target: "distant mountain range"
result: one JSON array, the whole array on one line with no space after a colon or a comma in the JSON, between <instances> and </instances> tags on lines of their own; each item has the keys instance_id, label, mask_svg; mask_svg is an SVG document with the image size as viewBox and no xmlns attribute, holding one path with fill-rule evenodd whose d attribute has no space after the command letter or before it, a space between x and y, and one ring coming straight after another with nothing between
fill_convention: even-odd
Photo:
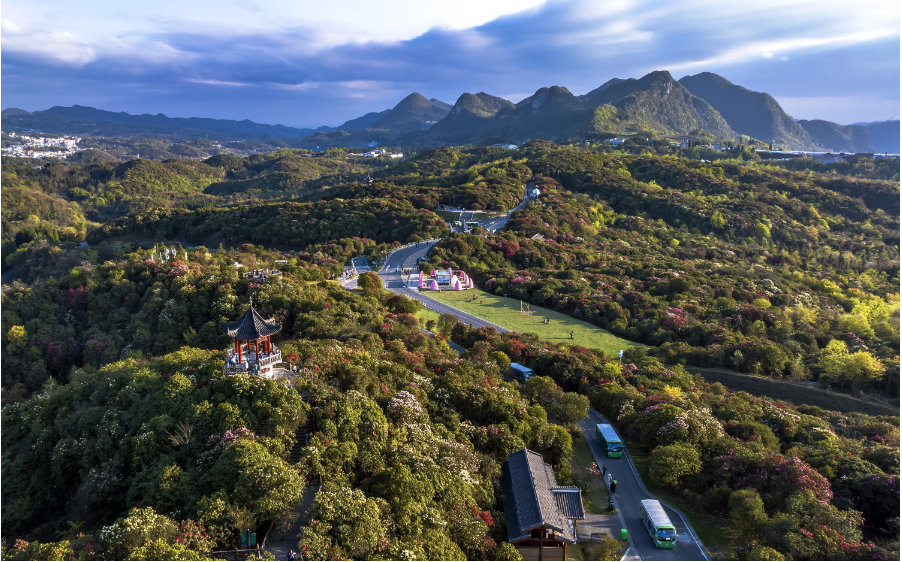
<instances>
[{"instance_id":1,"label":"distant mountain range","mask_svg":"<svg viewBox=\"0 0 902 562\"><path fill-rule=\"evenodd\" d=\"M204 118L170 118L160 113L155 115L148 114L134 115L123 112L113 112L77 105L69 107L55 106L43 111L30 112L15 108L4 109L1 115L3 131L32 129L48 133L108 136L174 136L202 138L206 135L225 137L302 138L310 135L319 129L314 129L262 124L246 120L241 121Z\"/></svg>"},{"instance_id":2,"label":"distant mountain range","mask_svg":"<svg viewBox=\"0 0 902 562\"><path fill-rule=\"evenodd\" d=\"M293 138L295 145L321 149L335 146L358 147L370 144L401 144L411 146L433 146L463 144L517 143L532 139L563 141L646 133L667 136L703 135L725 140L746 136L785 149L899 153L899 120L845 126L822 120L793 120L770 94L747 89L713 73L702 73L676 80L667 71L655 71L639 79L612 79L580 97L561 86L544 87L518 103L483 93L461 95L454 106L413 92L391 109L369 113L338 126L307 129L240 121L194 118L171 118L161 115L114 113L81 106L59 107L31 113L13 108L2 111L2 129L33 129L51 133L90 134L110 136L168 135L194 137L209 135L229 137Z\"/></svg>"}]
</instances>

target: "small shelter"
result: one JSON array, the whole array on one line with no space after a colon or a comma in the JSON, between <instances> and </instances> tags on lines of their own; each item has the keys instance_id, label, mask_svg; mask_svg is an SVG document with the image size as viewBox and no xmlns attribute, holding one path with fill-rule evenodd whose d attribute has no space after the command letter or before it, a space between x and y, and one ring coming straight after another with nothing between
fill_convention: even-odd
<instances>
[{"instance_id":1,"label":"small shelter","mask_svg":"<svg viewBox=\"0 0 902 562\"><path fill-rule=\"evenodd\" d=\"M270 378L273 374L273 367L281 362L281 351L271 343L271 336L281 331L281 325L275 323L274 318L265 319L256 311L251 300L248 310L237 322L223 324L228 336L235 340L235 347L227 352L226 363L224 369L227 374L252 373Z\"/></svg>"},{"instance_id":2,"label":"small shelter","mask_svg":"<svg viewBox=\"0 0 902 562\"><path fill-rule=\"evenodd\" d=\"M507 462L503 463L501 485L505 500L505 516L509 542L515 546L524 560L566 560L566 546L577 542L577 521L586 518L580 489L574 486L559 486L551 466L545 463L541 455L528 449L523 449L509 454Z\"/></svg>"}]
</instances>

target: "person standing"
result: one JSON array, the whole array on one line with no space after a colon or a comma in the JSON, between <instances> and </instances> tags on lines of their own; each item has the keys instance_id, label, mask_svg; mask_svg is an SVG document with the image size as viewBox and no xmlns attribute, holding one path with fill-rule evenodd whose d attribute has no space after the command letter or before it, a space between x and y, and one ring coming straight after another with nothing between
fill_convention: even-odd
<instances>
[{"instance_id":1,"label":"person standing","mask_svg":"<svg viewBox=\"0 0 902 562\"><path fill-rule=\"evenodd\" d=\"M617 482L616 478L613 478L611 482L611 487L610 485L611 493L615 493L616 490Z\"/></svg>"},{"instance_id":2,"label":"person standing","mask_svg":"<svg viewBox=\"0 0 902 562\"><path fill-rule=\"evenodd\" d=\"M604 462L602 465L602 473L603 477L605 476L607 471L606 465Z\"/></svg>"}]
</instances>

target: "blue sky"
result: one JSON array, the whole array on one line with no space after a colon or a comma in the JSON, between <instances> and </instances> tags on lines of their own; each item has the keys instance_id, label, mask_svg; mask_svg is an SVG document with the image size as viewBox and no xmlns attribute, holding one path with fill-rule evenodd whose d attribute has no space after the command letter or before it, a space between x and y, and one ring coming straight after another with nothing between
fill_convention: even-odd
<instances>
[{"instance_id":1,"label":"blue sky","mask_svg":"<svg viewBox=\"0 0 902 562\"><path fill-rule=\"evenodd\" d=\"M456 0L452 3L399 0L388 2L333 0L326 2L284 2L272 0L157 0L149 4L104 0L61 1L2 0L2 106L36 110L52 106L79 104L117 111L237 119L301 126L337 125L347 119L392 106L412 91L453 103L461 93L484 91L517 102L543 86L562 85L581 95L613 77L637 78L653 70L670 70L675 78L704 71L715 72L746 88L771 93L794 118L821 118L843 123L900 118L900 12L895 2L801 0L740 2L697 0L670 2L635 0Z\"/></svg>"}]
</instances>

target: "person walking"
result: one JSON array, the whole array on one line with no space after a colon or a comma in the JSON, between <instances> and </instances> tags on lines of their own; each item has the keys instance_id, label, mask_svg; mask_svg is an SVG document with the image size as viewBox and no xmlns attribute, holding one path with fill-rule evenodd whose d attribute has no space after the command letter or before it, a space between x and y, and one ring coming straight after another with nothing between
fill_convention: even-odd
<instances>
[{"instance_id":1,"label":"person walking","mask_svg":"<svg viewBox=\"0 0 902 562\"><path fill-rule=\"evenodd\" d=\"M604 462L602 465L602 473L603 477L605 476L607 471L606 465Z\"/></svg>"},{"instance_id":2,"label":"person walking","mask_svg":"<svg viewBox=\"0 0 902 562\"><path fill-rule=\"evenodd\" d=\"M616 490L617 482L616 478L613 478L611 482L611 487L610 485L611 493L615 493Z\"/></svg>"}]
</instances>

